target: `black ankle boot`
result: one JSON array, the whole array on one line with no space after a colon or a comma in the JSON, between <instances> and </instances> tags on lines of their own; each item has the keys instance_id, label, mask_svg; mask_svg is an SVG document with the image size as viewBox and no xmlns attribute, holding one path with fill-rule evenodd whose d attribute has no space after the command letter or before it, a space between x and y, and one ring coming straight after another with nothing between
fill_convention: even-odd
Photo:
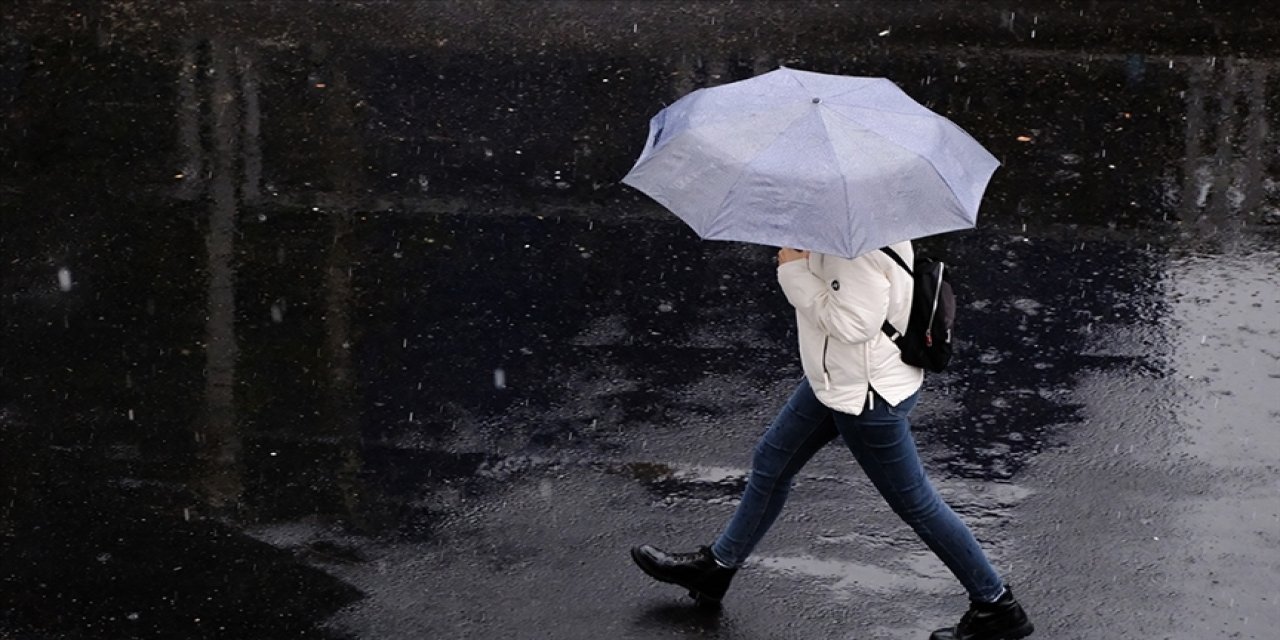
<instances>
[{"instance_id":1,"label":"black ankle boot","mask_svg":"<svg viewBox=\"0 0 1280 640\"><path fill-rule=\"evenodd\" d=\"M1034 627L1021 607L1014 598L1012 593L1007 587L1000 599L993 603L971 602L970 608L957 626L934 631L929 640L1015 640L1026 637L1034 631Z\"/></svg>"},{"instance_id":2,"label":"black ankle boot","mask_svg":"<svg viewBox=\"0 0 1280 640\"><path fill-rule=\"evenodd\" d=\"M717 563L709 548L705 546L695 552L670 554L649 545L642 545L631 549L632 559L645 573L659 581L679 585L688 589L690 596L701 605L718 606L737 570L724 568Z\"/></svg>"}]
</instances>

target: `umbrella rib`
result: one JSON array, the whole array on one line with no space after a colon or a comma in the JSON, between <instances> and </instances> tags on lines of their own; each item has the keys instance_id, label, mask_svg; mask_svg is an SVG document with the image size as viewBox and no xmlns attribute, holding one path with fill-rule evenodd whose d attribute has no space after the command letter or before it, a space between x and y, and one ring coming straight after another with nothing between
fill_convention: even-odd
<instances>
[{"instance_id":1,"label":"umbrella rib","mask_svg":"<svg viewBox=\"0 0 1280 640\"><path fill-rule=\"evenodd\" d=\"M733 182L726 191L725 195L717 206L715 216L708 221L705 226L705 230L709 233L724 215L726 211L726 204L738 185L747 174L750 168L752 163L749 161L742 165L742 169L738 173ZM800 118L790 121L787 126L782 129L778 136L779 137ZM776 138L768 144L776 143ZM762 149L767 149L769 145L765 145Z\"/></svg>"},{"instance_id":2,"label":"umbrella rib","mask_svg":"<svg viewBox=\"0 0 1280 640\"><path fill-rule=\"evenodd\" d=\"M857 120L839 112L833 111L836 115L861 127L866 131L878 137L895 146L900 148L925 161L940 179L949 189L954 197L959 201L959 197L955 192L955 186L942 173L932 159L925 155L919 154L895 141L868 127L863 123ZM964 209L964 203L961 203L961 209Z\"/></svg>"},{"instance_id":3,"label":"umbrella rib","mask_svg":"<svg viewBox=\"0 0 1280 640\"><path fill-rule=\"evenodd\" d=\"M787 73L787 77L793 80L801 89L806 91L810 91L810 88L805 85L800 79L797 74L793 73ZM782 67L790 72L793 72L794 70L787 67Z\"/></svg>"},{"instance_id":4,"label":"umbrella rib","mask_svg":"<svg viewBox=\"0 0 1280 640\"><path fill-rule=\"evenodd\" d=\"M923 118L945 118L939 114L929 111L927 108L921 107L924 111L923 113L919 112L914 113L892 109L881 108L858 105L850 104L839 104L840 108L855 109L886 113L892 113L908 117Z\"/></svg>"},{"instance_id":5,"label":"umbrella rib","mask_svg":"<svg viewBox=\"0 0 1280 640\"><path fill-rule=\"evenodd\" d=\"M703 226L708 236L711 231L724 215L726 211L726 204L736 188L746 174L751 163L749 162L743 164L741 169L735 177L733 182L726 191L725 195L717 206L715 215ZM700 231L700 235L705 235Z\"/></svg>"},{"instance_id":6,"label":"umbrella rib","mask_svg":"<svg viewBox=\"0 0 1280 640\"><path fill-rule=\"evenodd\" d=\"M851 205L849 195L849 185L848 180L840 166L840 156L835 148L830 130L828 128L824 118L819 115L818 117L823 129L826 133L824 139L831 152L833 160L836 165L836 172L839 177L843 187L842 191L845 203L844 210L849 212ZM846 237L841 238L841 245L850 240L848 236L852 234L846 234ZM830 112L830 109L824 109L824 111Z\"/></svg>"},{"instance_id":7,"label":"umbrella rib","mask_svg":"<svg viewBox=\"0 0 1280 640\"><path fill-rule=\"evenodd\" d=\"M960 201L960 197L956 194L955 189L932 161L926 157L917 155L916 157L923 159L942 183L948 187L947 192L959 205L959 212L951 211L952 215L965 224L960 228L968 228L973 226L976 222L968 220L965 216L965 208L964 203ZM976 219L976 209L975 211L975 221Z\"/></svg>"},{"instance_id":8,"label":"umbrella rib","mask_svg":"<svg viewBox=\"0 0 1280 640\"><path fill-rule=\"evenodd\" d=\"M876 81L864 83L862 86L856 87L825 97L823 101L829 101L833 99L866 90L878 84ZM854 107L856 105L841 105L844 106Z\"/></svg>"},{"instance_id":9,"label":"umbrella rib","mask_svg":"<svg viewBox=\"0 0 1280 640\"><path fill-rule=\"evenodd\" d=\"M894 142L863 122L855 118L849 116L835 109L830 109L830 112L856 125L860 128L866 131L891 142ZM841 108L851 108L847 105L840 105ZM902 115L910 116L914 114L907 114L903 113ZM865 110L878 111L874 109L867 109ZM902 146L895 142L894 144L898 146Z\"/></svg>"}]
</instances>

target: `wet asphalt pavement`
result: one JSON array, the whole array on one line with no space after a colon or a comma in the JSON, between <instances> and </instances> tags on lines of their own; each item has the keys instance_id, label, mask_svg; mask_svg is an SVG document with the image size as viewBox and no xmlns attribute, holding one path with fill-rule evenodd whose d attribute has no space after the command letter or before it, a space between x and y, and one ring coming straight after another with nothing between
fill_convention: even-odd
<instances>
[{"instance_id":1,"label":"wet asphalt pavement","mask_svg":"<svg viewBox=\"0 0 1280 640\"><path fill-rule=\"evenodd\" d=\"M649 116L687 91L785 66L889 79L968 130L1002 160L975 229L919 243L954 265L960 342L953 370L929 377L914 423L932 478L978 534L1048 639L1273 639L1280 618L1280 18L1259 3L857 2L17 2L0 11L0 638L722 638L918 639L961 615L965 596L943 567L883 505L844 450L829 447L804 472L786 512L739 577L719 615L691 608L678 589L651 582L630 564L626 548L641 541L685 549L714 538L744 485L750 447L799 377L790 310L775 283L770 248L704 241L652 202L617 182L640 150Z\"/></svg>"}]
</instances>

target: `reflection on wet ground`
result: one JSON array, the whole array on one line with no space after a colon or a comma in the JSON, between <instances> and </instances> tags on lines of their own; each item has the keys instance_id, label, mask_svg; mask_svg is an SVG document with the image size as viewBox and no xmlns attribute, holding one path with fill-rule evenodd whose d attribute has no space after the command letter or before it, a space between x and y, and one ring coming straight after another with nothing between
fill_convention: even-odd
<instances>
[{"instance_id":1,"label":"reflection on wet ground","mask_svg":"<svg viewBox=\"0 0 1280 640\"><path fill-rule=\"evenodd\" d=\"M0 632L26 637L399 637L407 634L520 635L520 628L567 629L564 637L649 637L653 630L724 638L769 637L755 618L705 618L663 604L629 618L601 613L625 605L585 585L624 575L611 554L650 532L714 531L744 484L747 448L798 375L788 310L775 288L769 249L699 241L679 223L615 181L630 165L649 114L684 92L787 64L837 73L887 76L970 131L1003 160L977 230L921 243L954 264L962 330L956 369L932 378L915 427L945 494L1002 555L1004 529L1031 492L1024 483L1028 465L1099 431L1080 380L1101 375L1135 388L1181 375L1203 376L1175 420L1198 428L1183 446L1214 459L1206 425L1230 415L1228 459L1270 465L1256 426L1278 416L1266 389L1277 377L1275 264L1280 235L1280 78L1274 45L1226 13L1221 22L1253 56L1159 45L1091 51L1030 48L1036 15L991 13L998 34L1020 33L1022 45L960 46L917 24L929 47L878 39L856 50L794 44L807 26L782 27L788 46L688 42L672 49L647 41L590 52L565 44L502 46L271 30L298 19L275 12L260 26L163 29L164 11L148 26L145 4L111 3L108 13L15 9L3 32L2 227L0 405ZM767 585L822 590L821 617L892 637L930 622L905 607L855 623L831 591L946 594L945 573L911 552L888 514L866 514L864 535L843 509L878 503L836 451L800 479L810 497L758 561L764 586L743 586L748 601L769 603ZM1266 519L1274 505L1253 484L1243 499ZM531 598L553 577L571 600ZM1183 434L1155 431L1152 444L1171 447ZM422 18L429 5L386 7ZM490 614L492 598L519 613Z\"/></svg>"}]
</instances>

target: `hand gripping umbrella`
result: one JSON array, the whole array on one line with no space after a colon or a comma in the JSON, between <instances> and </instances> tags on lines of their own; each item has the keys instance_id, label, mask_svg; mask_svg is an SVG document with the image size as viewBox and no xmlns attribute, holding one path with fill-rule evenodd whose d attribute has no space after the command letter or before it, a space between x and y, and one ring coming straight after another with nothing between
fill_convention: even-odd
<instances>
[{"instance_id":1,"label":"hand gripping umbrella","mask_svg":"<svg viewBox=\"0 0 1280 640\"><path fill-rule=\"evenodd\" d=\"M975 226L982 195L999 162L960 127L914 101L888 79L832 75L782 68L749 79L694 91L653 116L643 153L622 182L642 191L684 220L703 238L740 241L805 250L851 258L897 242Z\"/></svg>"}]
</instances>

